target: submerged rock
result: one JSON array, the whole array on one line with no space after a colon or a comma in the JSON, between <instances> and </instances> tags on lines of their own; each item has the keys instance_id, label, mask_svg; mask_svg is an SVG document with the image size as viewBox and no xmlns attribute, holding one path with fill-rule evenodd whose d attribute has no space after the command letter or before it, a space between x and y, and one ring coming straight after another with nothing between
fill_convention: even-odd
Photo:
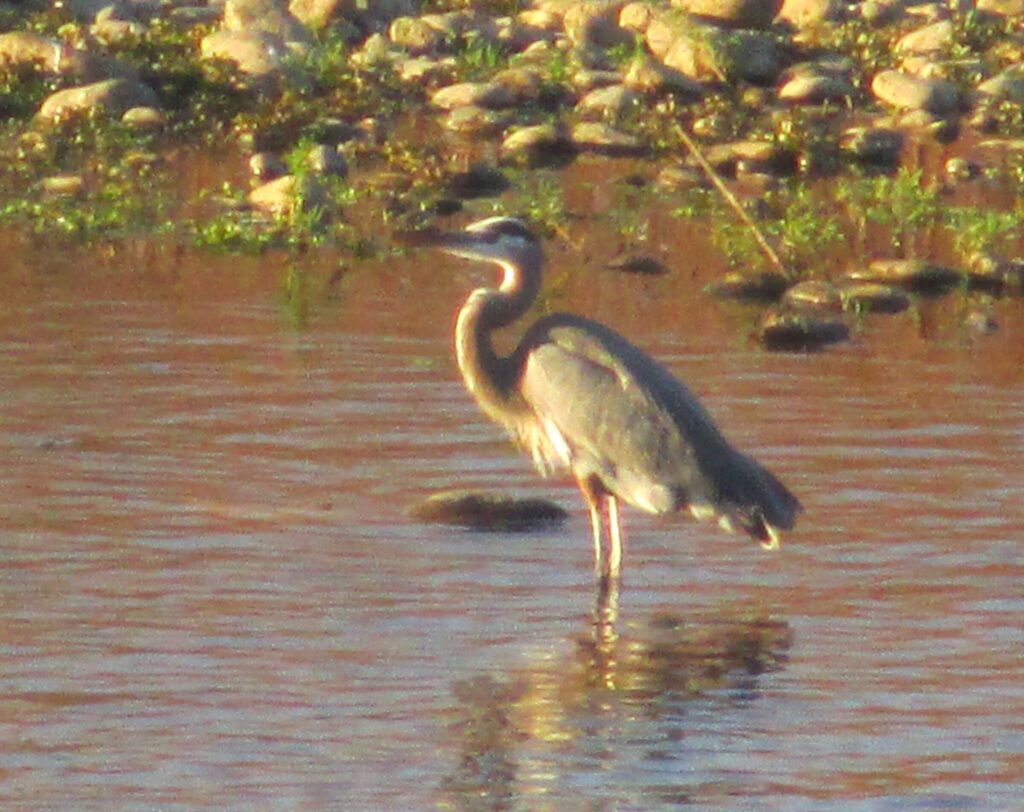
<instances>
[{"instance_id":1,"label":"submerged rock","mask_svg":"<svg viewBox=\"0 0 1024 812\"><path fill-rule=\"evenodd\" d=\"M412 516L423 521L460 526L480 530L506 530L527 531L563 522L569 514L555 503L540 498L520 498L506 495L458 490L435 493L411 509Z\"/></svg>"},{"instance_id":2,"label":"submerged rock","mask_svg":"<svg viewBox=\"0 0 1024 812\"><path fill-rule=\"evenodd\" d=\"M905 311L910 305L911 300L907 293L901 289L894 286L870 282L849 282L838 287L838 291L843 309L859 312L882 313L894 314Z\"/></svg>"},{"instance_id":3,"label":"submerged rock","mask_svg":"<svg viewBox=\"0 0 1024 812\"><path fill-rule=\"evenodd\" d=\"M661 261L653 257L645 255L632 255L615 258L605 266L610 269L633 274L652 276L664 275L669 271L668 267Z\"/></svg>"},{"instance_id":4,"label":"submerged rock","mask_svg":"<svg viewBox=\"0 0 1024 812\"><path fill-rule=\"evenodd\" d=\"M964 278L962 274L950 268L924 260L912 259L887 259L872 261L867 267L851 271L846 277L851 280L896 285L911 291L924 294L940 294L946 292L962 282Z\"/></svg>"},{"instance_id":5,"label":"submerged rock","mask_svg":"<svg viewBox=\"0 0 1024 812\"><path fill-rule=\"evenodd\" d=\"M820 317L801 313L782 313L774 312L766 315L760 326L758 337L762 345L769 350L784 351L813 351L849 338L849 328L840 319Z\"/></svg>"},{"instance_id":6,"label":"submerged rock","mask_svg":"<svg viewBox=\"0 0 1024 812\"><path fill-rule=\"evenodd\" d=\"M510 132L503 142L501 148L502 156L506 159L524 161L533 166L555 164L562 162L574 155L576 150L571 140L562 127L551 123L517 128Z\"/></svg>"},{"instance_id":7,"label":"submerged rock","mask_svg":"<svg viewBox=\"0 0 1024 812\"><path fill-rule=\"evenodd\" d=\"M732 271L721 279L706 286L705 291L719 298L753 302L776 302L792 283L788 277L776 272L764 272L753 274Z\"/></svg>"},{"instance_id":8,"label":"submerged rock","mask_svg":"<svg viewBox=\"0 0 1024 812\"><path fill-rule=\"evenodd\" d=\"M783 296L783 300L786 305L795 308L808 308L832 310L840 310L843 304L838 287L831 283L823 280L807 280L799 283L786 290Z\"/></svg>"},{"instance_id":9,"label":"submerged rock","mask_svg":"<svg viewBox=\"0 0 1024 812\"><path fill-rule=\"evenodd\" d=\"M602 122L581 122L573 126L571 133L571 141L574 148L582 152L589 152L612 156L625 156L642 154L647 151L643 144L635 137L616 129L610 125Z\"/></svg>"}]
</instances>

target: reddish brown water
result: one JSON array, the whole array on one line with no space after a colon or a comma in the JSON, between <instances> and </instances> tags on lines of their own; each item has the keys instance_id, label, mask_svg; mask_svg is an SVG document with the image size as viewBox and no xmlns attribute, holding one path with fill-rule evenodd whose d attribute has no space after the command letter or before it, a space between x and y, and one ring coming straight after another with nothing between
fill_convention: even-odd
<instances>
[{"instance_id":1,"label":"reddish brown water","mask_svg":"<svg viewBox=\"0 0 1024 812\"><path fill-rule=\"evenodd\" d=\"M571 486L540 479L476 411L457 378L450 352L451 315L469 287L487 276L471 268L454 273L430 256L358 268L335 286L311 276L305 305L283 304L281 266L137 252L113 258L109 270L45 252L9 257L0 274L0 648L0 806L4 809L669 809L1019 809L1024 774L1024 302L997 302L998 333L976 338L959 326L963 302L951 299L900 317L868 317L852 342L824 354L766 354L742 338L746 310L713 304L700 293L699 261L661 226L674 273L658 280L597 271L601 239L551 247L555 267L583 263L580 273L551 273L556 302L612 324L666 361L705 401L733 440L772 466L802 498L808 511L777 555L706 527L627 513L629 544L617 625L594 638L590 530ZM453 486L553 496L575 512L567 526L533 534L471 533L408 519L407 507L434 490Z\"/></svg>"}]
</instances>

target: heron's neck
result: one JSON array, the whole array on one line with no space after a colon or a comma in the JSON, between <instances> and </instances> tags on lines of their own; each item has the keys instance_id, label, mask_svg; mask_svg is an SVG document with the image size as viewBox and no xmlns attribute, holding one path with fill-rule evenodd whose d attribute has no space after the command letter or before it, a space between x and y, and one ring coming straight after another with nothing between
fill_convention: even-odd
<instances>
[{"instance_id":1,"label":"heron's neck","mask_svg":"<svg viewBox=\"0 0 1024 812\"><path fill-rule=\"evenodd\" d=\"M516 360L511 356L502 356L495 351L492 340L492 332L510 324L526 312L539 292L539 262L534 270L525 274L514 265L503 265L505 276L500 288L481 288L473 291L459 312L456 325L456 352L458 364L467 386L484 411L499 422L507 423L514 406L515 385L519 374Z\"/></svg>"}]
</instances>

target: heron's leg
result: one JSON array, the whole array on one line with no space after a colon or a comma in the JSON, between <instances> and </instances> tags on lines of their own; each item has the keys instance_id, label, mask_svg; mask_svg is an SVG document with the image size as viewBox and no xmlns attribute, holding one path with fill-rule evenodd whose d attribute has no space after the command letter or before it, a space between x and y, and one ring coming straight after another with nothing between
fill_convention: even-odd
<instances>
[{"instance_id":1,"label":"heron's leg","mask_svg":"<svg viewBox=\"0 0 1024 812\"><path fill-rule=\"evenodd\" d=\"M607 574L614 579L620 578L623 553L621 518L617 498L611 494L607 494L606 499L608 510L608 524L610 544L607 566Z\"/></svg>"},{"instance_id":2,"label":"heron's leg","mask_svg":"<svg viewBox=\"0 0 1024 812\"><path fill-rule=\"evenodd\" d=\"M589 508L592 527L595 562L595 572L598 577L607 576L604 551L604 514L605 493L596 477L590 476L576 480Z\"/></svg>"}]
</instances>

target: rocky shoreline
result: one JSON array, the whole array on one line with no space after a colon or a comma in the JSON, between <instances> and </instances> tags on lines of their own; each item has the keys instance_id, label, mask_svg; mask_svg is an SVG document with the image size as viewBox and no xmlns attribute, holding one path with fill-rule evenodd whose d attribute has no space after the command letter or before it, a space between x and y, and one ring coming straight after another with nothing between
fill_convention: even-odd
<instances>
[{"instance_id":1,"label":"rocky shoreline","mask_svg":"<svg viewBox=\"0 0 1024 812\"><path fill-rule=\"evenodd\" d=\"M137 167L118 191L123 197L174 181L159 174L161 152L184 143L234 143L253 183L219 204L247 216L204 236L208 245L229 232L243 244L244 228L296 235L295 244L319 244L346 203L358 195L381 201L382 222L417 225L460 208L467 199L497 195L511 185L510 172L563 166L580 155L643 157L649 172L638 180L669 199L709 185L705 164L753 208L761 197L777 202L764 220L783 257L770 296L747 293L752 275L724 281L713 291L727 298L785 300L784 335L793 329L795 311L899 312L908 306L899 293L923 296L937 265L949 272L942 292L957 288L1014 294L1024 286L1019 223L1024 212L1024 4L1023 0L875 1L847 4L832 0L546 0L492 3L324 0L234 0L208 5L147 0L71 0L60 9L0 4L0 116L5 122L2 167L7 185L0 223L47 231L40 199L72 211L101 201L118 163ZM809 275L792 222L796 186L811 187L822 179L869 178L894 175L911 197L916 183L934 225L974 236L963 244L961 270L909 256L897 270L795 284ZM901 175L907 144L959 142L972 145L933 177ZM1000 185L999 203L946 211L936 191L979 180ZM163 210L110 221L141 230L162 225ZM857 197L897 189L877 186L847 193L846 221L858 219ZM788 346L773 339L781 317L772 313L762 334L766 346ZM421 140L395 138L396 122L410 119ZM820 335L840 339L845 333L826 318ZM459 142L459 160L449 159L444 138ZM104 166L97 170L94 148L102 142ZM688 133L700 146L700 157L687 150ZM800 348L817 343L812 335L794 342ZM477 158L467 170L464 154Z\"/></svg>"}]
</instances>

